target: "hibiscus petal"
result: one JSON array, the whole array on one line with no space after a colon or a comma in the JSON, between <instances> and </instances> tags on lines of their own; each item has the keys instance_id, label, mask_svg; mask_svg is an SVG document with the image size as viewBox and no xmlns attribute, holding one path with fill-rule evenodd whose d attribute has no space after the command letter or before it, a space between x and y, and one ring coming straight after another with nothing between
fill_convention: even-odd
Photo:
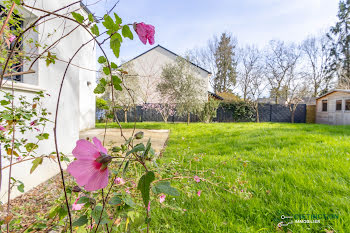
<instances>
[{"instance_id":1,"label":"hibiscus petal","mask_svg":"<svg viewBox=\"0 0 350 233\"><path fill-rule=\"evenodd\" d=\"M93 191L104 188L108 185L108 169L106 169L102 171L100 170L95 170L95 171L90 177L85 187L86 190L89 191Z\"/></svg>"},{"instance_id":2,"label":"hibiscus petal","mask_svg":"<svg viewBox=\"0 0 350 233\"><path fill-rule=\"evenodd\" d=\"M75 161L68 165L67 171L74 177L75 177L77 183L81 186L83 186L87 184L89 180L96 170L97 170L95 164L94 166L94 161L90 160L87 160L79 159Z\"/></svg>"},{"instance_id":3,"label":"hibiscus petal","mask_svg":"<svg viewBox=\"0 0 350 233\"><path fill-rule=\"evenodd\" d=\"M76 146L72 152L74 156L78 159L85 159L94 160L98 157L100 156L99 149L98 151L97 147L87 140L82 139L77 141Z\"/></svg>"},{"instance_id":4,"label":"hibiscus petal","mask_svg":"<svg viewBox=\"0 0 350 233\"><path fill-rule=\"evenodd\" d=\"M106 154L109 153L106 151L108 150L104 148L101 142L98 138L94 137L93 140L93 142L98 150Z\"/></svg>"}]
</instances>

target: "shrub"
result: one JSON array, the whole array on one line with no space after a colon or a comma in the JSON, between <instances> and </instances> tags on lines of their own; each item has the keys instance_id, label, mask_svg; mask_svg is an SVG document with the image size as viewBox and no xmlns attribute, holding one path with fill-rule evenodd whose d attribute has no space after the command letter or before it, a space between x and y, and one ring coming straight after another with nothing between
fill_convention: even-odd
<instances>
[{"instance_id":1,"label":"shrub","mask_svg":"<svg viewBox=\"0 0 350 233\"><path fill-rule=\"evenodd\" d=\"M198 116L201 121L205 123L209 123L212 122L213 118L215 118L217 115L217 110L219 106L220 102L214 99L210 98L208 102L205 103L203 108L199 113L198 111Z\"/></svg>"}]
</instances>

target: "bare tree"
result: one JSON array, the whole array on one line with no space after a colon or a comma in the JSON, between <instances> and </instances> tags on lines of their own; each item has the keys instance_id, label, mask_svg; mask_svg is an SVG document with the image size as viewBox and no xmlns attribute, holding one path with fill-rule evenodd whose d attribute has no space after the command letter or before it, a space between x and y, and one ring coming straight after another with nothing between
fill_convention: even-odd
<instances>
[{"instance_id":1,"label":"bare tree","mask_svg":"<svg viewBox=\"0 0 350 233\"><path fill-rule=\"evenodd\" d=\"M298 106L309 94L310 93L308 89L308 87L306 83L300 83L295 80L291 80L289 84L289 86L287 94L288 95L286 100L285 105L288 106L289 109L291 114L291 123L294 123L295 121L295 113Z\"/></svg>"},{"instance_id":2,"label":"bare tree","mask_svg":"<svg viewBox=\"0 0 350 233\"><path fill-rule=\"evenodd\" d=\"M216 77L217 71L216 61L215 56L215 52L218 46L219 40L217 36L213 36L213 38L209 40L208 41L206 46L202 48L198 48L187 51L186 56L192 62L197 65L207 69L208 70L212 73L211 79L209 81L211 86L214 87L213 79Z\"/></svg>"},{"instance_id":3,"label":"bare tree","mask_svg":"<svg viewBox=\"0 0 350 233\"><path fill-rule=\"evenodd\" d=\"M113 100L118 108L122 109L124 113L124 122L127 123L128 121L127 113L133 108L135 107L138 100L140 89L138 78L134 73L130 66L125 66L123 70L128 71L124 73L118 72L113 72L113 74L119 76L122 81L121 85L123 90L116 92L113 96ZM112 86L109 86L103 96L103 98L112 101ZM110 84L110 77L105 75L101 76Z\"/></svg>"},{"instance_id":4,"label":"bare tree","mask_svg":"<svg viewBox=\"0 0 350 233\"><path fill-rule=\"evenodd\" d=\"M330 49L331 43L329 39L326 35L322 35L318 37L311 36L304 40L301 46L301 49L304 55L306 61L305 74L310 85L312 85L312 96L316 97L322 92L327 92L331 84L334 74L334 70L329 69L328 65L331 61Z\"/></svg>"},{"instance_id":5,"label":"bare tree","mask_svg":"<svg viewBox=\"0 0 350 233\"><path fill-rule=\"evenodd\" d=\"M261 73L260 75L255 75L251 77L251 82L249 86L248 87L248 96L251 102L256 113L256 122L259 123L259 104L258 100L262 95L266 89L268 83L264 82L264 77Z\"/></svg>"},{"instance_id":6,"label":"bare tree","mask_svg":"<svg viewBox=\"0 0 350 233\"><path fill-rule=\"evenodd\" d=\"M240 49L240 59L238 75L238 84L243 94L243 100L246 101L252 88L250 87L254 84L252 82L259 78L262 72L261 60L261 56L260 52L257 47L253 46L247 46L244 48Z\"/></svg>"},{"instance_id":7,"label":"bare tree","mask_svg":"<svg viewBox=\"0 0 350 233\"><path fill-rule=\"evenodd\" d=\"M300 56L300 53L297 47L293 44L287 45L282 41L277 41L273 40L270 41L265 53L265 74L270 86L271 92L271 96L275 97L275 103L278 104L278 100L281 96L282 88L287 83L289 78L287 73L294 69Z\"/></svg>"}]
</instances>

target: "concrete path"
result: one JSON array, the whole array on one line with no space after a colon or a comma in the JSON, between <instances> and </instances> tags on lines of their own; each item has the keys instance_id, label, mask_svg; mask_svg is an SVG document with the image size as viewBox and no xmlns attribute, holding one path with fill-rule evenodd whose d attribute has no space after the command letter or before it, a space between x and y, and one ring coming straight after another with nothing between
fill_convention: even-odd
<instances>
[{"instance_id":1,"label":"concrete path","mask_svg":"<svg viewBox=\"0 0 350 233\"><path fill-rule=\"evenodd\" d=\"M143 142L145 145L150 137L151 139L152 147L156 153L162 152L161 151L164 147L167 140L169 136L169 130L154 130L140 129L136 129L135 132L136 133L140 131L144 132L144 138L140 140L136 140L136 142ZM125 142L125 140L120 133L120 129L107 129L105 141L105 146L108 150L114 146L119 146ZM80 132L80 138L83 139L96 137L102 141L103 140L105 129L91 129L84 131ZM132 135L133 129L123 129L123 133L127 139Z\"/></svg>"}]
</instances>

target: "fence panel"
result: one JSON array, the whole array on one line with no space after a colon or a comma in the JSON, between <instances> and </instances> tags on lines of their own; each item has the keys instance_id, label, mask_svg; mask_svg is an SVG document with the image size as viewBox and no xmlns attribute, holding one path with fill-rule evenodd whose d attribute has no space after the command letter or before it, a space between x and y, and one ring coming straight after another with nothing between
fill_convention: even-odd
<instances>
[{"instance_id":1,"label":"fence panel","mask_svg":"<svg viewBox=\"0 0 350 233\"><path fill-rule=\"evenodd\" d=\"M291 122L291 113L288 107L283 105L269 104L260 104L259 107L259 118L260 122ZM150 109L144 110L141 105L129 110L127 114L128 122L138 122L149 121L162 122L163 120L161 115L155 109ZM231 109L226 109L220 106L217 111L217 117L213 120L216 122L235 122L234 111ZM306 121L307 109L305 104L299 104L295 112L295 123L305 123ZM182 116L178 114L173 115L168 118L168 122L187 122L187 116ZM124 113L122 110L118 110L116 114L120 122L124 122ZM191 122L199 122L199 118L195 115L191 113ZM100 119L103 114L97 109L96 114L97 119ZM243 119L239 121L247 121Z\"/></svg>"}]
</instances>

